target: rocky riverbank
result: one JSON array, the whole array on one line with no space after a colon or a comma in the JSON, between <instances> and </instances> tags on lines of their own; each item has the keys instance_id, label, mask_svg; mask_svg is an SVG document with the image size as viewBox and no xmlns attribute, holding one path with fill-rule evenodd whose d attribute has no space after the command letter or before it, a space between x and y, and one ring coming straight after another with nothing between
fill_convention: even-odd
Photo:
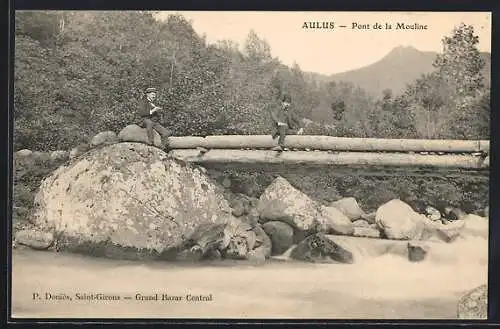
<instances>
[{"instance_id":1,"label":"rocky riverbank","mask_svg":"<svg viewBox=\"0 0 500 329\"><path fill-rule=\"evenodd\" d=\"M111 132L100 133L86 145L71 150L46 153L23 150L14 154L14 224L13 247L39 250L62 251L119 259L150 259L166 261L205 261L231 259L262 263L269 259L292 262L357 264L362 255L368 253L375 257L393 255L412 263L440 259L446 263L447 255L441 255L442 246L452 246L465 239L476 238L488 240L488 209L467 213L451 204L439 205L427 204L419 207L395 197L382 203L373 211L366 211L353 196L339 197L331 201L313 199L281 175L276 176L258 196L235 192L228 183L213 177L206 169L173 159L156 147L144 145L145 131L138 127L129 127L117 135ZM366 250L359 252L360 244Z\"/></svg>"},{"instance_id":2,"label":"rocky riverbank","mask_svg":"<svg viewBox=\"0 0 500 329\"><path fill-rule=\"evenodd\" d=\"M448 205L438 210L431 205L425 205L423 214L398 198L381 204L374 212L366 213L354 197L344 197L328 203L315 201L279 175L258 198L232 191L209 176L206 169L173 159L157 148L143 144L146 137L144 129L137 126L128 126L117 135L112 132L104 132L97 135L87 145L75 148L69 152L58 151L47 154L22 150L15 154L16 191L22 190L23 180L37 178L27 168L32 168L39 162L51 162L54 172L47 168L33 201L18 198L30 207L33 202L32 211L17 212L14 245L30 246L36 249L64 250L87 253L90 249L94 255L117 258L194 259L228 258L263 260L291 249L290 258L314 262L355 262L351 251L345 249L334 240L338 235L398 241L406 241L406 252L410 261L423 261L429 251L428 242L452 243L460 236L473 234L487 237L487 217L471 214Z\"/></svg>"}]
</instances>

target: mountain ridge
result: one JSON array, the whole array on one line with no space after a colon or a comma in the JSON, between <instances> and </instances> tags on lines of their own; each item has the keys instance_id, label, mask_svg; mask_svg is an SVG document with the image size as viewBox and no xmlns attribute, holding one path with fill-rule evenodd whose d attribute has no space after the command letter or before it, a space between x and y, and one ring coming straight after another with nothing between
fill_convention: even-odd
<instances>
[{"instance_id":1,"label":"mountain ridge","mask_svg":"<svg viewBox=\"0 0 500 329\"><path fill-rule=\"evenodd\" d=\"M379 60L371 64L355 69L329 75L311 72L307 72L305 75L312 80L327 82L333 81L338 82L342 81L352 83L360 87L369 93L376 97L381 96L383 89L391 89L395 95L403 91L407 84L412 82L418 78L423 74L433 72L433 64L439 52L426 51L422 51L410 46L397 46ZM491 53L487 52L481 52L481 56L485 61L485 65L482 71L486 84L490 84L491 74Z\"/></svg>"}]
</instances>

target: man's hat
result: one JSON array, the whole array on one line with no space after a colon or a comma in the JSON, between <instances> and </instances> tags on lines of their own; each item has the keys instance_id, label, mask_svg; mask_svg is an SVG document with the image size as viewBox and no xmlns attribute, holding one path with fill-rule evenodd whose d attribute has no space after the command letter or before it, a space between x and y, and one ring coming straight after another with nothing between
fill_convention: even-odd
<instances>
[{"instance_id":1,"label":"man's hat","mask_svg":"<svg viewBox=\"0 0 500 329\"><path fill-rule=\"evenodd\" d=\"M148 88L145 90L145 94L146 93L156 92L157 91L156 88L154 88L150 87L152 88Z\"/></svg>"},{"instance_id":2,"label":"man's hat","mask_svg":"<svg viewBox=\"0 0 500 329\"><path fill-rule=\"evenodd\" d=\"M284 102L291 103L291 99L290 95L286 94L284 95L283 96L282 101Z\"/></svg>"}]
</instances>

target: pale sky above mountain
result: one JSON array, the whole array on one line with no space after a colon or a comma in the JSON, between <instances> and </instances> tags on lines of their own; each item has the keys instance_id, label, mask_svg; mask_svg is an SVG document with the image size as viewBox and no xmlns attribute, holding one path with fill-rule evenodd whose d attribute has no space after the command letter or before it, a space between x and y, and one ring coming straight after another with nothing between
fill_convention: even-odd
<instances>
[{"instance_id":1,"label":"pale sky above mountain","mask_svg":"<svg viewBox=\"0 0 500 329\"><path fill-rule=\"evenodd\" d=\"M479 47L481 51L491 52L491 12L288 12L186 11L180 12L161 12L158 17L164 18L173 13L181 14L191 20L196 31L201 35L205 34L208 42L226 39L232 40L242 45L251 29L268 42L273 56L278 57L284 64L291 65L296 61L302 70L327 74L332 74L362 67L378 61L397 46L412 46L422 51L442 52L441 38L446 35L450 35L454 27L462 22L473 26L480 41ZM304 22L334 22L336 27L330 30L310 29L303 29ZM427 30L395 30L396 23L427 25ZM392 30L381 29L377 31L371 27L378 22L384 27L386 22L393 25ZM352 23L370 24L369 30L352 29ZM338 28L343 24L346 28Z\"/></svg>"}]
</instances>

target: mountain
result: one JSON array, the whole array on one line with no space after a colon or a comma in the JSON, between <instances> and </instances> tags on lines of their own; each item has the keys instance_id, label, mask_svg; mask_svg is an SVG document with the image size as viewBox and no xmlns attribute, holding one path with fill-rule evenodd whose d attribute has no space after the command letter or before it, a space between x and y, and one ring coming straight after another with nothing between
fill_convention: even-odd
<instances>
[{"instance_id":1,"label":"mountain","mask_svg":"<svg viewBox=\"0 0 500 329\"><path fill-rule=\"evenodd\" d=\"M391 89L396 94L400 92L405 88L406 84L411 82L418 78L421 74L428 73L434 70L432 65L438 53L434 52L424 52L410 46L398 46L391 51L380 60L370 65L357 69L335 74L328 76L314 73L310 73L306 76L322 81L341 81L350 82L357 85L375 96L379 96L385 88ZM483 74L485 78L485 82L489 84L491 76L491 54L484 52L481 54L486 64L483 70Z\"/></svg>"}]
</instances>

